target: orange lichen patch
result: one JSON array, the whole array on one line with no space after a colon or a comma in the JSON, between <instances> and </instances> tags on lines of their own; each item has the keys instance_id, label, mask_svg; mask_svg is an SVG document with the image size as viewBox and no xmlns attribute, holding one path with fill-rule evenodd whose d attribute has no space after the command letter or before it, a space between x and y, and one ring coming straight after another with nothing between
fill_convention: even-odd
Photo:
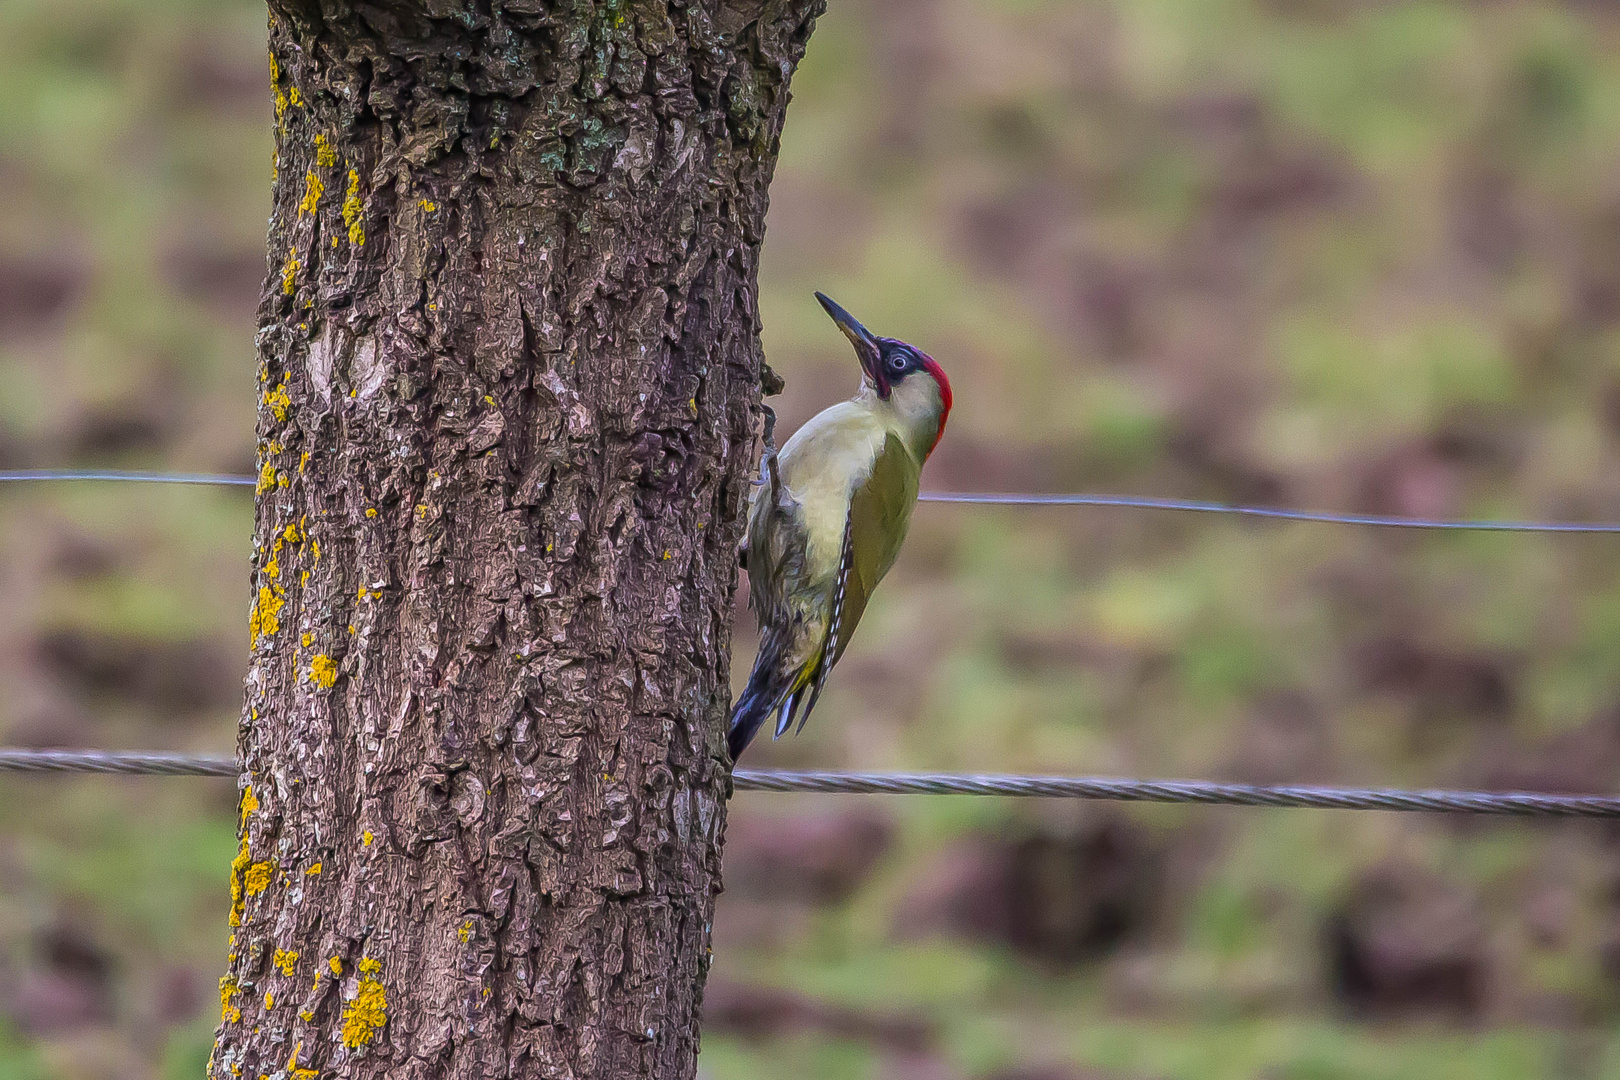
<instances>
[{"instance_id":1,"label":"orange lichen patch","mask_svg":"<svg viewBox=\"0 0 1620 1080\"><path fill-rule=\"evenodd\" d=\"M293 975L295 966L299 956L299 952L281 949L277 949L273 956L272 963L276 968L280 969L283 975L289 976Z\"/></svg>"},{"instance_id":2,"label":"orange lichen patch","mask_svg":"<svg viewBox=\"0 0 1620 1080\"><path fill-rule=\"evenodd\" d=\"M282 270L282 290L285 295L292 295L295 290L295 281L299 268L299 263L296 257L296 249L290 249Z\"/></svg>"},{"instance_id":3,"label":"orange lichen patch","mask_svg":"<svg viewBox=\"0 0 1620 1080\"><path fill-rule=\"evenodd\" d=\"M324 168L331 167L336 164L336 155L327 138L324 134L316 134L314 141L317 165Z\"/></svg>"},{"instance_id":4,"label":"orange lichen patch","mask_svg":"<svg viewBox=\"0 0 1620 1080\"><path fill-rule=\"evenodd\" d=\"M257 895L265 891L274 879L276 865L273 860L266 860L253 863L248 866L243 876L243 887L247 896Z\"/></svg>"},{"instance_id":5,"label":"orange lichen patch","mask_svg":"<svg viewBox=\"0 0 1620 1080\"><path fill-rule=\"evenodd\" d=\"M381 962L369 957L361 960L359 966L360 979L354 998L343 1007L341 1041L346 1048L357 1049L370 1044L387 1022L387 1004L385 987L377 977L381 970Z\"/></svg>"},{"instance_id":6,"label":"orange lichen patch","mask_svg":"<svg viewBox=\"0 0 1620 1080\"><path fill-rule=\"evenodd\" d=\"M234 1023L241 1021L241 1010L234 1004L234 1000L240 991L239 985L233 977L227 976L219 980L219 992L221 1007L221 1023Z\"/></svg>"},{"instance_id":7,"label":"orange lichen patch","mask_svg":"<svg viewBox=\"0 0 1620 1080\"><path fill-rule=\"evenodd\" d=\"M342 207L343 220L347 228L350 242L362 247L366 239L362 221L363 208L358 192L359 179L357 170L351 168L348 175L348 185Z\"/></svg>"},{"instance_id":8,"label":"orange lichen patch","mask_svg":"<svg viewBox=\"0 0 1620 1080\"><path fill-rule=\"evenodd\" d=\"M315 172L309 170L306 174L306 181L304 193L296 214L300 218L307 213L312 214L317 213L319 200L324 193L324 185Z\"/></svg>"},{"instance_id":9,"label":"orange lichen patch","mask_svg":"<svg viewBox=\"0 0 1620 1080\"><path fill-rule=\"evenodd\" d=\"M338 668L334 660L325 654L318 654L312 659L309 675L311 682L322 690L330 690L335 683L338 673Z\"/></svg>"},{"instance_id":10,"label":"orange lichen patch","mask_svg":"<svg viewBox=\"0 0 1620 1080\"><path fill-rule=\"evenodd\" d=\"M289 396L286 391L286 383L284 381L264 395L264 403L271 411L277 422L285 422L290 412L292 404ZM291 264L296 267L296 263Z\"/></svg>"},{"instance_id":11,"label":"orange lichen patch","mask_svg":"<svg viewBox=\"0 0 1620 1080\"><path fill-rule=\"evenodd\" d=\"M250 616L250 645L256 645L261 637L273 636L279 629L278 613L285 604L285 599L269 586L261 586Z\"/></svg>"}]
</instances>

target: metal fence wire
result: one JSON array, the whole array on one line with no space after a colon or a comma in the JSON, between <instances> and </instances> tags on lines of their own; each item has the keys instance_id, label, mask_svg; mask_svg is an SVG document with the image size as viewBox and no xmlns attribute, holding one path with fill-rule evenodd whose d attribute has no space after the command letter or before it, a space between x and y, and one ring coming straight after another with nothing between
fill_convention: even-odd
<instances>
[{"instance_id":1,"label":"metal fence wire","mask_svg":"<svg viewBox=\"0 0 1620 1080\"><path fill-rule=\"evenodd\" d=\"M1089 800L1291 808L1340 809L1479 814L1531 817L1620 818L1620 797L1510 792L1375 789L1309 786L1276 786L1196 781L1150 781L1124 778L922 773L737 770L731 775L737 791L884 794L922 794L1068 798ZM241 770L234 758L173 753L11 749L0 751L0 773L237 777Z\"/></svg>"},{"instance_id":2,"label":"metal fence wire","mask_svg":"<svg viewBox=\"0 0 1620 1080\"><path fill-rule=\"evenodd\" d=\"M1255 785L1202 781L983 774L737 770L731 774L735 791L889 794L954 794L1261 807L1370 810L1542 817L1620 818L1620 796L1444 790L1409 790L1285 785ZM918 499L926 502L1040 506L1063 505L1207 513L1367 527L1529 533L1620 533L1620 523L1492 520L1446 520L1330 513L1135 496L949 492L923 492ZM236 777L241 772L237 761L228 757L137 751L0 749L0 773ZM199 486L255 487L256 478L244 475L59 469L0 471L0 482L85 481L151 483Z\"/></svg>"},{"instance_id":3,"label":"metal fence wire","mask_svg":"<svg viewBox=\"0 0 1620 1080\"><path fill-rule=\"evenodd\" d=\"M1082 506L1230 515L1255 518L1371 527L1450 531L1476 531L1530 533L1620 534L1620 522L1577 522L1481 519L1447 520L1397 516L1347 514L1142 496L1072 493L921 492L918 497L921 502L1031 506ZM0 482L87 481L242 487L255 487L257 479L248 475L63 469L0 471Z\"/></svg>"}]
</instances>

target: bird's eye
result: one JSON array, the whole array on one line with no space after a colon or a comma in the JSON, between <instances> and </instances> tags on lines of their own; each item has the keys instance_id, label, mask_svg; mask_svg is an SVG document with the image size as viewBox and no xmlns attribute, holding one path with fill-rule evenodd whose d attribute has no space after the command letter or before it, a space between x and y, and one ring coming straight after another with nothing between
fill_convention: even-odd
<instances>
[{"instance_id":1,"label":"bird's eye","mask_svg":"<svg viewBox=\"0 0 1620 1080\"><path fill-rule=\"evenodd\" d=\"M905 372L907 367L907 359L903 353L896 352L890 355L887 361L887 366L890 372L897 375Z\"/></svg>"}]
</instances>

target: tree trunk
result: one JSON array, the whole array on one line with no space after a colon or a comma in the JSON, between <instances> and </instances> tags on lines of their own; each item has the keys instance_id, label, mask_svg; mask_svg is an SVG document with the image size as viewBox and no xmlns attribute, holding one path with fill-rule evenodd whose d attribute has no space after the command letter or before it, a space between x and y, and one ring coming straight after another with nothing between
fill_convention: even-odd
<instances>
[{"instance_id":1,"label":"tree trunk","mask_svg":"<svg viewBox=\"0 0 1620 1080\"><path fill-rule=\"evenodd\" d=\"M729 627L763 367L756 307L756 262L789 83L822 0L493 0L270 1L270 65L278 136L269 271L257 334L261 388L252 651L241 730L241 848L232 870L232 940L211 1077L692 1077L728 783Z\"/></svg>"}]
</instances>

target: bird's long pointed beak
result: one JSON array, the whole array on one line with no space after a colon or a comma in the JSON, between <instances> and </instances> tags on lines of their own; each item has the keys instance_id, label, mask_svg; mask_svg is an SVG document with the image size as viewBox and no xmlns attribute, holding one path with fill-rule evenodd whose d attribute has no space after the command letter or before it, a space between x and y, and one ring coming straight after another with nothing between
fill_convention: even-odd
<instances>
[{"instance_id":1,"label":"bird's long pointed beak","mask_svg":"<svg viewBox=\"0 0 1620 1080\"><path fill-rule=\"evenodd\" d=\"M852 344L866 376L883 396L887 397L888 383L883 374L880 349L877 340L863 325L839 305L819 291L814 294L822 306Z\"/></svg>"}]
</instances>

